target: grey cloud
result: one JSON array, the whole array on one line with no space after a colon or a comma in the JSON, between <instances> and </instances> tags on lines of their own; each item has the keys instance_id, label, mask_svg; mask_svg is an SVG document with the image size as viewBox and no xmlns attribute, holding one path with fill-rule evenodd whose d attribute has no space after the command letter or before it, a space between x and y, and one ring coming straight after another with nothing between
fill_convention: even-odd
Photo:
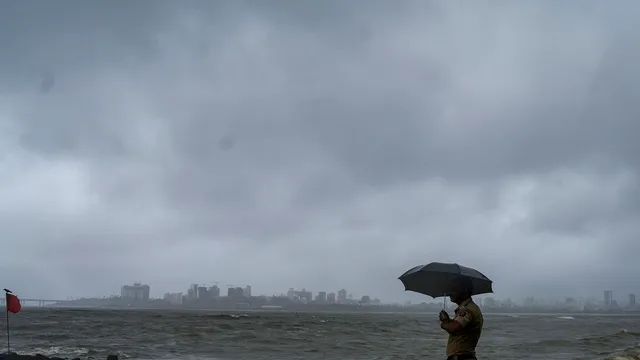
<instances>
[{"instance_id":1,"label":"grey cloud","mask_svg":"<svg viewBox=\"0 0 640 360\"><path fill-rule=\"evenodd\" d=\"M540 185L533 189L530 194L532 230L547 231L574 234L588 235L594 227L609 226L613 223L626 220L630 216L636 216L637 209L631 200L638 194L638 180L636 175L628 172L606 177L598 174L588 174L576 172L570 173L564 171L546 176Z\"/></svg>"},{"instance_id":2,"label":"grey cloud","mask_svg":"<svg viewBox=\"0 0 640 360\"><path fill-rule=\"evenodd\" d=\"M55 77L50 73L44 73L40 88L42 93L47 93L54 87L55 83Z\"/></svg>"},{"instance_id":3,"label":"grey cloud","mask_svg":"<svg viewBox=\"0 0 640 360\"><path fill-rule=\"evenodd\" d=\"M554 293L571 282L570 292L613 282L635 263L625 256L639 230L632 222L638 218L637 106L637 30L630 26L631 1L602 9L597 2L477 3L470 5L422 1L374 2L111 2L98 5L71 1L46 3L12 2L0 17L0 44L5 50L0 61L0 147L5 155L0 165L0 223L12 249L33 261L53 255L63 263L53 275L32 269L22 276L56 295L113 291L114 284L136 280L151 282L158 294L195 281L251 282L258 291L273 293L295 286L313 288L346 287L390 299L406 298L395 277L419 261L459 261L492 273L503 296L536 291ZM529 254L517 270L504 271L523 253ZM599 270L587 279L579 271L587 266ZM568 276L554 281L552 264ZM95 279L109 271L109 280ZM261 273L250 271L258 262Z\"/></svg>"}]
</instances>

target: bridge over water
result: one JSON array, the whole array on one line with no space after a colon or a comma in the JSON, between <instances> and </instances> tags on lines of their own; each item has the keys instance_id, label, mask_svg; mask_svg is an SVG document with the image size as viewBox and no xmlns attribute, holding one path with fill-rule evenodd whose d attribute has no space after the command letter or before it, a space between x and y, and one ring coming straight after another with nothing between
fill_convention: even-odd
<instances>
[{"instance_id":1,"label":"bridge over water","mask_svg":"<svg viewBox=\"0 0 640 360\"><path fill-rule=\"evenodd\" d=\"M48 305L65 304L71 302L68 300L64 300L42 299L36 299L24 298L20 298L20 303L24 306L28 305L31 306L44 307ZM5 306L6 300L5 298L0 298L0 306Z\"/></svg>"}]
</instances>

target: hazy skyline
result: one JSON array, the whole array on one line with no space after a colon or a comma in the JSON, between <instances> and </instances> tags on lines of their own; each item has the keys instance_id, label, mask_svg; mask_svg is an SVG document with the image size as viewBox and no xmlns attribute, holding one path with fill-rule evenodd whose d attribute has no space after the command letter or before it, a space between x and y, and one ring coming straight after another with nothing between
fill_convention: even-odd
<instances>
[{"instance_id":1,"label":"hazy skyline","mask_svg":"<svg viewBox=\"0 0 640 360\"><path fill-rule=\"evenodd\" d=\"M94 296L118 292L120 285L138 281L152 285L152 295L185 290L190 283L251 284L255 294L281 293L290 287L335 291L340 288L390 301L424 299L405 292L397 277L412 266L432 261L457 262L478 269L492 279L499 297L534 294L595 295L610 288L617 297L639 290L640 261L640 140L640 45L636 26L639 2L553 1L522 2L454 1L140 1L62 2L5 1L0 16L0 235L3 240L2 286L29 297Z\"/></svg>"}]
</instances>

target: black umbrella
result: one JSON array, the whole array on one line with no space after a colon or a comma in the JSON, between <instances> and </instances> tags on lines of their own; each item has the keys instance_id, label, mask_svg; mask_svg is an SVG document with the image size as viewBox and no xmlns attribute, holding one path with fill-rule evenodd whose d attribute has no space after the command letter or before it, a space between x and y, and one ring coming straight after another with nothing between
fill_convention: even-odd
<instances>
[{"instance_id":1,"label":"black umbrella","mask_svg":"<svg viewBox=\"0 0 640 360\"><path fill-rule=\"evenodd\" d=\"M433 262L429 264L417 266L409 270L399 277L405 287L405 291L412 291L427 295L434 298L444 296L448 296L452 294L455 287L455 282L462 277L468 279L473 286L472 295L488 293L493 293L492 286L492 281L483 274L474 269L455 264Z\"/></svg>"}]
</instances>

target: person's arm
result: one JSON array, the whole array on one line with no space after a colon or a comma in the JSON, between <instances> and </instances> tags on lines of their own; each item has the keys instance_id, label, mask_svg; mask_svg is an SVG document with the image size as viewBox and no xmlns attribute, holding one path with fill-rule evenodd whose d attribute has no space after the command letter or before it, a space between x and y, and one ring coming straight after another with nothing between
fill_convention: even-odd
<instances>
[{"instance_id":1,"label":"person's arm","mask_svg":"<svg viewBox=\"0 0 640 360\"><path fill-rule=\"evenodd\" d=\"M455 320L449 319L449 320L441 322L440 326L441 328L449 333L454 333L458 331L462 328L461 324Z\"/></svg>"},{"instance_id":2,"label":"person's arm","mask_svg":"<svg viewBox=\"0 0 640 360\"><path fill-rule=\"evenodd\" d=\"M446 321L441 322L441 328L451 334L459 331L465 327L470 323L472 319L471 314L466 308L460 308L454 319L450 319Z\"/></svg>"}]
</instances>

